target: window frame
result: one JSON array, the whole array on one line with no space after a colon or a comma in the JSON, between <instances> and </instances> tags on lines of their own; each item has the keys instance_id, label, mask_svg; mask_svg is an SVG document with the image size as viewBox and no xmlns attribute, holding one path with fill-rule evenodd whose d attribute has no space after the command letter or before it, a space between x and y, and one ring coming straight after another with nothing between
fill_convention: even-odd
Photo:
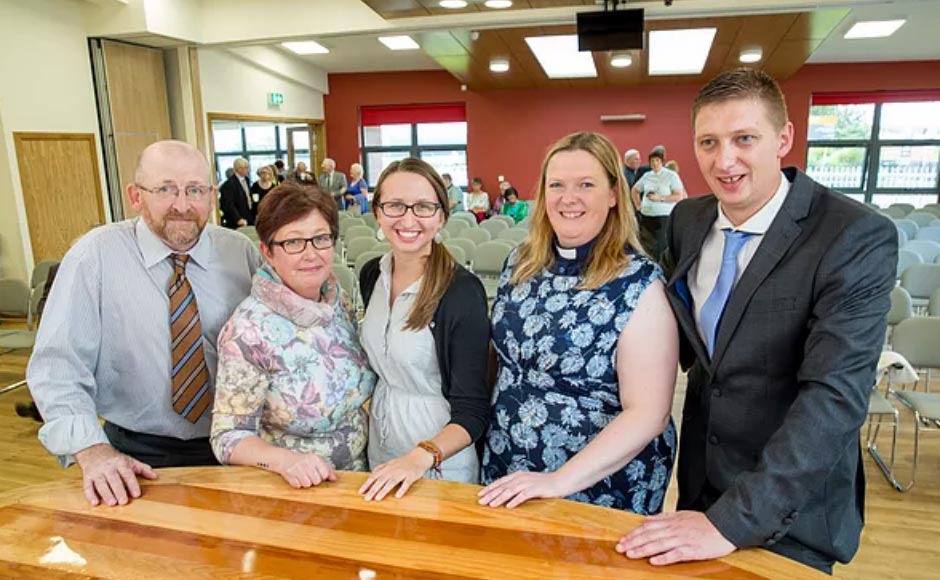
<instances>
[{"instance_id":1,"label":"window frame","mask_svg":"<svg viewBox=\"0 0 940 580\"><path fill-rule=\"evenodd\" d=\"M893 147L940 146L940 139L880 139L882 105L886 102L873 100L874 108L871 133L868 139L822 140L812 140L807 136L806 156L804 162L804 167L808 167L812 147L840 148L859 147L864 148L865 152L862 181L862 188L835 188L839 191L854 194L863 194L865 202L870 203L875 195L935 194L940 201L940 159L938 159L938 168L933 187L923 188L877 188L877 181L882 147ZM809 132L809 119L807 119L807 135ZM811 117L813 104L809 110ZM886 101L890 103L905 101Z\"/></svg>"},{"instance_id":2,"label":"window frame","mask_svg":"<svg viewBox=\"0 0 940 580\"><path fill-rule=\"evenodd\" d=\"M269 123L274 127L275 137L275 150L248 150L245 127L240 120L239 130L241 142L241 149L236 151L224 151L220 152L213 150L213 158L216 177L220 185L226 181L225 170L220 163L220 158L239 157L250 160L251 156L266 155L272 155L277 159L289 159L287 144L282 144L280 126L284 125L288 128L299 124L273 121ZM310 148L306 149L294 149L294 155L310 154ZM210 119L209 128L210 136L213 135L212 119ZM256 171L258 167L251 167L250 169ZM250 181L255 180L249 177Z\"/></svg>"},{"instance_id":3,"label":"window frame","mask_svg":"<svg viewBox=\"0 0 940 580\"><path fill-rule=\"evenodd\" d=\"M428 124L428 122L410 122L411 145L381 146L366 146L365 132L367 125L360 124L360 151L363 168L363 178L368 181L367 177L370 175L368 158L370 153L407 153L409 157L422 158L422 152L439 151L443 152L454 151L462 151L466 157L467 151L467 143L457 144L418 145L418 124ZM375 183L368 183L370 189L374 189Z\"/></svg>"}]
</instances>

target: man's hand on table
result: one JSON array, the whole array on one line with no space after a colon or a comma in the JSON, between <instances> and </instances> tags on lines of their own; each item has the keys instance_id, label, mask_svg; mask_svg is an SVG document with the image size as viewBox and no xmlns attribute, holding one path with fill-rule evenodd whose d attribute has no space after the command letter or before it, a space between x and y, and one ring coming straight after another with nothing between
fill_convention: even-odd
<instances>
[{"instance_id":1,"label":"man's hand on table","mask_svg":"<svg viewBox=\"0 0 940 580\"><path fill-rule=\"evenodd\" d=\"M729 554L736 550L735 546L727 540L703 513L694 511L679 511L648 517L643 524L622 538L614 549L632 559L649 558L649 562L654 565L665 565L679 562L704 560L718 558Z\"/></svg>"},{"instance_id":2,"label":"man's hand on table","mask_svg":"<svg viewBox=\"0 0 940 580\"><path fill-rule=\"evenodd\" d=\"M83 472L83 491L86 498L94 507L103 502L109 506L128 504L129 498L138 498L142 494L137 479L137 475L152 480L158 477L156 473L150 466L119 452L108 444L97 444L75 453L75 457Z\"/></svg>"}]
</instances>

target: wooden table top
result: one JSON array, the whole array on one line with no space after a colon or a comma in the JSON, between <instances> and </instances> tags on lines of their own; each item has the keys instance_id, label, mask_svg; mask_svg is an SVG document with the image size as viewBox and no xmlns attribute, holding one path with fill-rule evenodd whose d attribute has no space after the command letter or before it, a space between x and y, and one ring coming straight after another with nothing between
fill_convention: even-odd
<instances>
[{"instance_id":1,"label":"wooden table top","mask_svg":"<svg viewBox=\"0 0 940 580\"><path fill-rule=\"evenodd\" d=\"M477 486L427 480L418 481L406 497L367 503L355 492L366 475L341 471L339 481L304 490L293 490L277 475L249 467L159 469L159 480L145 483L142 497L123 507L90 507L77 481L65 481L28 487L0 495L0 578L95 578L134 579L179 578L430 579L512 579L589 578L672 580L691 578L722 580L810 580L830 577L763 550L745 550L720 560L656 568L643 561L631 561L613 551L617 538L643 520L634 514L561 500L537 500L512 510L481 507L476 502Z\"/></svg>"}]
</instances>

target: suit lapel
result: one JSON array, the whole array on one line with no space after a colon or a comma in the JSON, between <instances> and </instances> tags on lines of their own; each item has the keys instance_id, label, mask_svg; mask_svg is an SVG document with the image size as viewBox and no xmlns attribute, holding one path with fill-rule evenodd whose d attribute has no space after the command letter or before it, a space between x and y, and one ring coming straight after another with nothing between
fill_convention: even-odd
<instances>
[{"instance_id":1,"label":"suit lapel","mask_svg":"<svg viewBox=\"0 0 940 580\"><path fill-rule=\"evenodd\" d=\"M711 364L712 374L716 370L745 311L753 295L781 260L803 230L797 222L807 216L813 197L813 183L803 174L798 172L794 173L789 168L784 172L792 184L784 203L761 242L759 247L730 296L720 323Z\"/></svg>"},{"instance_id":2,"label":"suit lapel","mask_svg":"<svg viewBox=\"0 0 940 580\"><path fill-rule=\"evenodd\" d=\"M688 286L687 275L692 266L698 259L704 242L714 222L717 218L717 200L713 199L704 207L698 215L693 218L686 234L676 233L683 237L682 248L688 250L681 252L680 259L673 272L667 285L667 293L676 317L695 353L703 362L708 360L707 349L700 337L694 315L694 306Z\"/></svg>"}]
</instances>

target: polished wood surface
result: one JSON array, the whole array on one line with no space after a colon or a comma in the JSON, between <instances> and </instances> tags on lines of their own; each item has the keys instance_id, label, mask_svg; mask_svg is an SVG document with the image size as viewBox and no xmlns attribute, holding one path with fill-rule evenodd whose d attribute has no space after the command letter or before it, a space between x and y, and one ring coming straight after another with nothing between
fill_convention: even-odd
<instances>
[{"instance_id":1,"label":"polished wood surface","mask_svg":"<svg viewBox=\"0 0 940 580\"><path fill-rule=\"evenodd\" d=\"M793 580L825 578L822 574L762 550L745 551L722 560L657 568L643 561L630 561L612 550L619 536L642 521L637 515L561 500L536 500L514 510L485 508L476 504L477 486L427 480L420 481L405 498L366 503L357 492L366 474L341 472L338 481L305 490L292 489L277 475L250 467L164 469L158 481L146 483L142 497L123 507L90 507L76 482L59 482L33 486L0 495L0 577L9 571L22 578L75 577L112 578L224 577L267 578L355 578L540 579L559 578L760 580L774 578Z\"/></svg>"},{"instance_id":2,"label":"polished wood surface","mask_svg":"<svg viewBox=\"0 0 940 580\"><path fill-rule=\"evenodd\" d=\"M836 566L835 576L844 580L936 580L940 566L940 554L936 548L940 543L940 437L927 433L921 440L921 458L917 485L905 495L895 492L885 481L867 453L863 457L867 477L866 498L866 522L859 551L849 566ZM14 415L14 402L29 402L28 391L22 389L0 397L0 493L46 482L66 482L77 487L82 472L77 468L61 469L55 460L42 448L37 439L38 423ZM902 478L909 476L912 464L913 438L912 415L901 407L901 426L898 445L899 455L897 468ZM0 381L12 382L22 378L29 351L18 351L0 356ZM680 373L672 416L679 417L685 393L685 378ZM666 510L674 510L676 501L676 483L674 475L666 499ZM879 442L882 450L890 447L890 429L883 429ZM25 328L25 322L3 319L0 323L5 328ZM8 566L0 570L0 578L17 576ZM180 572L180 578L209 576L205 573ZM940 392L940 380L935 376L931 390ZM46 572L46 578L57 578L52 572Z\"/></svg>"},{"instance_id":3,"label":"polished wood surface","mask_svg":"<svg viewBox=\"0 0 940 580\"><path fill-rule=\"evenodd\" d=\"M95 134L89 133L48 133L14 132L13 137L29 232L34 264L46 260L60 260L75 239L97 225L103 224L105 219Z\"/></svg>"}]
</instances>

